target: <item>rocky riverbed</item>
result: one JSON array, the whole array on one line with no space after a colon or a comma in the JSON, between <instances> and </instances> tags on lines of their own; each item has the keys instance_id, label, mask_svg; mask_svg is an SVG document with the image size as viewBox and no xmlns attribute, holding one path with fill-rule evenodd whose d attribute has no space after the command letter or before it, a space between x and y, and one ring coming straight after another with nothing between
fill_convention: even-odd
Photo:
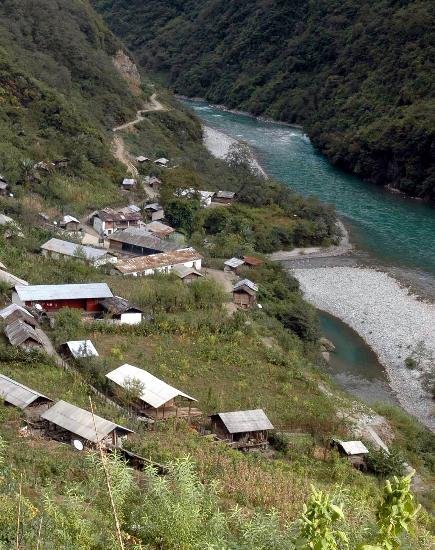
<instances>
[{"instance_id":1,"label":"rocky riverbed","mask_svg":"<svg viewBox=\"0 0 435 550\"><path fill-rule=\"evenodd\" d=\"M350 267L320 267L322 268L296 269L291 271L299 281L306 298L318 308L338 317L358 332L375 352L386 369L390 384L402 406L432 430L435 431L434 405L430 395L424 386L424 371L427 375L434 366L434 360L428 359L432 354L435 358L435 304L419 299L387 273L368 268ZM420 368L411 369L405 366L405 360L422 347L421 342L424 347Z\"/></svg>"}]
</instances>

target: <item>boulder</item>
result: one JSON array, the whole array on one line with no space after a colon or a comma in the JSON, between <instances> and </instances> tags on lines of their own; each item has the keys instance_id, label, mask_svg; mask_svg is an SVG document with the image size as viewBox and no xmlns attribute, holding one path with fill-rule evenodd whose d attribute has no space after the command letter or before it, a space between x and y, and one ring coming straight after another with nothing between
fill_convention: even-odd
<instances>
[{"instance_id":1,"label":"boulder","mask_svg":"<svg viewBox=\"0 0 435 550\"><path fill-rule=\"evenodd\" d=\"M325 337L321 337L319 340L319 342L324 351L331 352L335 351L335 346L330 340Z\"/></svg>"}]
</instances>

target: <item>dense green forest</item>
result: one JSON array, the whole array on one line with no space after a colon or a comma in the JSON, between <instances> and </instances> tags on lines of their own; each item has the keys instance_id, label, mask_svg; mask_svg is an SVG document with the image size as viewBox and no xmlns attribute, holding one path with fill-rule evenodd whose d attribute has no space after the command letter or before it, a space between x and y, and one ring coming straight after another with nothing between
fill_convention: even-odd
<instances>
[{"instance_id":1,"label":"dense green forest","mask_svg":"<svg viewBox=\"0 0 435 550\"><path fill-rule=\"evenodd\" d=\"M413 196L435 201L434 145L435 111L434 89L435 19L434 3L429 0L319 0L258 0L230 2L223 0L93 0L114 31L136 55L142 65L162 75L176 92L190 96L200 96L212 101L291 123L303 124L312 140L333 163L377 184L388 185Z\"/></svg>"}]
</instances>

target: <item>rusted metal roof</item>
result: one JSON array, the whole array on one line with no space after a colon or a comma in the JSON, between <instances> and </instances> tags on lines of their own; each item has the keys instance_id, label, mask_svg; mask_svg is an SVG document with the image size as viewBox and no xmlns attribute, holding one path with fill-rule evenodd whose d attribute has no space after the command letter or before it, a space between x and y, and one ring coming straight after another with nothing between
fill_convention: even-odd
<instances>
[{"instance_id":1,"label":"rusted metal roof","mask_svg":"<svg viewBox=\"0 0 435 550\"><path fill-rule=\"evenodd\" d=\"M250 266L256 266L261 265L265 263L263 259L252 256L243 256L244 263Z\"/></svg>"},{"instance_id":2,"label":"rusted metal roof","mask_svg":"<svg viewBox=\"0 0 435 550\"><path fill-rule=\"evenodd\" d=\"M115 430L118 430L125 433L133 433L133 431L109 421L64 401L59 401L40 416L42 418L68 431L94 443L105 438L109 434Z\"/></svg>"},{"instance_id":3,"label":"rusted metal roof","mask_svg":"<svg viewBox=\"0 0 435 550\"><path fill-rule=\"evenodd\" d=\"M16 346L21 345L30 339L39 344L43 345L43 343L33 327L23 321L23 320L18 319L10 324L6 326L4 331L11 345Z\"/></svg>"},{"instance_id":4,"label":"rusted metal roof","mask_svg":"<svg viewBox=\"0 0 435 550\"><path fill-rule=\"evenodd\" d=\"M257 409L255 410L240 411L221 413L217 413L211 416L210 418L219 417L230 434L239 433L250 432L275 429L262 409Z\"/></svg>"},{"instance_id":5,"label":"rusted metal roof","mask_svg":"<svg viewBox=\"0 0 435 550\"><path fill-rule=\"evenodd\" d=\"M144 228L128 228L124 230L117 231L108 237L109 241L114 241L148 249L164 252L176 250L179 245L161 239L156 235Z\"/></svg>"},{"instance_id":6,"label":"rusted metal roof","mask_svg":"<svg viewBox=\"0 0 435 550\"><path fill-rule=\"evenodd\" d=\"M194 248L185 248L166 253L153 254L148 256L142 256L118 261L114 266L114 268L124 274L135 273L139 273L151 269L155 269L168 266L172 266L202 259L202 257Z\"/></svg>"},{"instance_id":7,"label":"rusted metal roof","mask_svg":"<svg viewBox=\"0 0 435 550\"><path fill-rule=\"evenodd\" d=\"M169 235L175 232L176 230L170 226L169 226L158 221L152 221L144 226L144 229L156 235L161 238Z\"/></svg>"},{"instance_id":8,"label":"rusted metal roof","mask_svg":"<svg viewBox=\"0 0 435 550\"><path fill-rule=\"evenodd\" d=\"M114 296L106 283L88 283L86 284L74 284L52 285L33 285L25 286L17 285L15 289L19 298L23 302L32 301L41 301L77 299L102 299Z\"/></svg>"},{"instance_id":9,"label":"rusted metal roof","mask_svg":"<svg viewBox=\"0 0 435 550\"><path fill-rule=\"evenodd\" d=\"M100 218L103 221L120 221L118 222L127 221L138 221L142 219L141 213L131 211L127 209L123 209L115 210L111 208L106 208L101 210L96 213L96 217Z\"/></svg>"},{"instance_id":10,"label":"rusted metal roof","mask_svg":"<svg viewBox=\"0 0 435 550\"><path fill-rule=\"evenodd\" d=\"M125 364L106 374L106 377L120 386L125 387L132 380L139 380L143 385L143 390L140 399L154 408L158 408L178 396L183 397L191 401L196 401L196 399L173 387L144 370L128 364Z\"/></svg>"},{"instance_id":11,"label":"rusted metal roof","mask_svg":"<svg viewBox=\"0 0 435 550\"><path fill-rule=\"evenodd\" d=\"M43 394L31 389L24 385L0 373L0 396L5 402L13 405L19 408L24 409L30 405L36 400L41 398L45 401L51 402L52 400Z\"/></svg>"}]
</instances>

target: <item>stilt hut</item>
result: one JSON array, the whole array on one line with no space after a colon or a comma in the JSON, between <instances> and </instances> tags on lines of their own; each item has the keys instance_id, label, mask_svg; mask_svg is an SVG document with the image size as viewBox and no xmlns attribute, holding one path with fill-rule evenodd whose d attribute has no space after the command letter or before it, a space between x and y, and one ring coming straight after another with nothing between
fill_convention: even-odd
<instances>
[{"instance_id":1,"label":"stilt hut","mask_svg":"<svg viewBox=\"0 0 435 550\"><path fill-rule=\"evenodd\" d=\"M212 432L220 439L227 440L233 448L247 449L258 447L263 448L267 447L267 439L268 431L274 429L270 421L262 409L239 411L221 413L217 413L211 416Z\"/></svg>"}]
</instances>

